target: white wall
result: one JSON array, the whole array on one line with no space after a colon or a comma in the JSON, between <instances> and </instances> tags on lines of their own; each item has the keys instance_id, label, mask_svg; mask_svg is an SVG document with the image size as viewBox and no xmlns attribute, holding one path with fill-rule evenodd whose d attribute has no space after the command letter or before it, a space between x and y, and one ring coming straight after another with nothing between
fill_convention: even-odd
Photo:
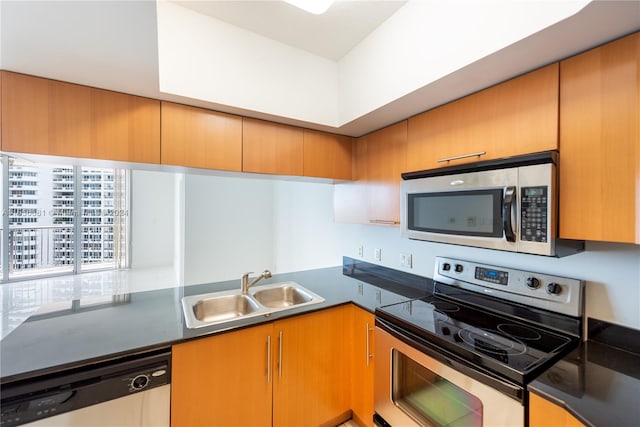
<instances>
[{"instance_id":1,"label":"white wall","mask_svg":"<svg viewBox=\"0 0 640 427\"><path fill-rule=\"evenodd\" d=\"M335 126L338 120L337 87L337 63L278 42L166 1L159 1L157 11L158 25L159 77L161 92L203 100L229 106L326 125Z\"/></svg>"},{"instance_id":2,"label":"white wall","mask_svg":"<svg viewBox=\"0 0 640 427\"><path fill-rule=\"evenodd\" d=\"M175 210L176 200L174 192L166 190L174 187L175 175L171 173L133 170L131 176L131 266L135 269L158 267L169 267L174 265L175 227Z\"/></svg>"},{"instance_id":3,"label":"white wall","mask_svg":"<svg viewBox=\"0 0 640 427\"><path fill-rule=\"evenodd\" d=\"M349 122L450 74L574 14L588 4L587 0L552 2L528 1L435 1L411 0L339 61L340 124ZM498 81L486 82L481 72L475 78L480 79L483 88ZM504 67L495 65L496 70Z\"/></svg>"},{"instance_id":4,"label":"white wall","mask_svg":"<svg viewBox=\"0 0 640 427\"><path fill-rule=\"evenodd\" d=\"M254 178L235 178L199 175L185 175L184 285L239 278L244 272L251 271L259 272L265 269L278 273L340 265L342 261L342 255L339 250L342 230L349 226L333 223L333 188L332 184L288 181Z\"/></svg>"},{"instance_id":5,"label":"white wall","mask_svg":"<svg viewBox=\"0 0 640 427\"><path fill-rule=\"evenodd\" d=\"M401 238L399 229L393 228L382 228L366 225L353 225L348 228L343 236L341 252L345 255L357 259L357 247L363 244L365 248L364 260L424 276L433 277L434 256L448 256L463 259L581 279L586 281L586 316L591 317L640 329L640 245L587 242L585 252L562 258L554 258L521 254L410 240ZM399 266L399 257L401 252L413 254L414 267L410 270ZM374 248L382 248L382 261L378 262L374 260Z\"/></svg>"}]
</instances>

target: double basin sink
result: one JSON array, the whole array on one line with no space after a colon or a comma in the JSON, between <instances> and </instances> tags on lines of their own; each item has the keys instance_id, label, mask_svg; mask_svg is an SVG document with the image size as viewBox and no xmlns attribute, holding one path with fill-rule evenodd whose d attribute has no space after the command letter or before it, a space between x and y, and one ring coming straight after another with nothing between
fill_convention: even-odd
<instances>
[{"instance_id":1,"label":"double basin sink","mask_svg":"<svg viewBox=\"0 0 640 427\"><path fill-rule=\"evenodd\" d=\"M312 292L295 282L290 281L280 283L258 286L249 289L248 294L242 294L240 289L216 292L183 297L182 304L187 328L192 329L214 325L237 320L260 316L267 316L273 313L323 302L324 298Z\"/></svg>"}]
</instances>

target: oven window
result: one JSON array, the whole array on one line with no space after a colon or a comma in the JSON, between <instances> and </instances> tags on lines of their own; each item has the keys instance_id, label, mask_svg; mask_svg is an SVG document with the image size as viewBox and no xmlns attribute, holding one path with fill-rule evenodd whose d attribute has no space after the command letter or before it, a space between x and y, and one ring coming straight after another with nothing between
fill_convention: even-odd
<instances>
[{"instance_id":1,"label":"oven window","mask_svg":"<svg viewBox=\"0 0 640 427\"><path fill-rule=\"evenodd\" d=\"M402 353L394 349L392 356L392 400L399 408L421 425L448 427L482 427L482 403L478 398L414 361Z\"/></svg>"},{"instance_id":2,"label":"oven window","mask_svg":"<svg viewBox=\"0 0 640 427\"><path fill-rule=\"evenodd\" d=\"M412 230L447 234L492 237L502 237L502 212L503 192L502 188L485 190L408 194L408 228Z\"/></svg>"}]
</instances>

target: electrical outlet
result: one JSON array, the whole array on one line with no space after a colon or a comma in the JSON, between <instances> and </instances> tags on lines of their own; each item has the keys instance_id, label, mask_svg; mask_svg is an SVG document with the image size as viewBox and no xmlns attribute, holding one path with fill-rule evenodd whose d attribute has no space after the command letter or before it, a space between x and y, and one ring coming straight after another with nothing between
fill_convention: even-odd
<instances>
[{"instance_id":1,"label":"electrical outlet","mask_svg":"<svg viewBox=\"0 0 640 427\"><path fill-rule=\"evenodd\" d=\"M376 261L381 261L381 248L375 248L374 251L374 257Z\"/></svg>"},{"instance_id":2,"label":"electrical outlet","mask_svg":"<svg viewBox=\"0 0 640 427\"><path fill-rule=\"evenodd\" d=\"M365 246L361 245L357 248L357 254L359 257L363 257L364 255L364 247Z\"/></svg>"},{"instance_id":3,"label":"electrical outlet","mask_svg":"<svg viewBox=\"0 0 640 427\"><path fill-rule=\"evenodd\" d=\"M412 254L408 253L400 253L400 265L404 267L411 268L412 268Z\"/></svg>"}]
</instances>

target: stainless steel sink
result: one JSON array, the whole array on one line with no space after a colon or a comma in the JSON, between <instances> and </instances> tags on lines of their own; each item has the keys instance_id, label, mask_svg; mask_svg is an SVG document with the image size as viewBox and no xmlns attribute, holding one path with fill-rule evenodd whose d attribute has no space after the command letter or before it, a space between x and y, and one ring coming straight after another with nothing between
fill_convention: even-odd
<instances>
[{"instance_id":1,"label":"stainless steel sink","mask_svg":"<svg viewBox=\"0 0 640 427\"><path fill-rule=\"evenodd\" d=\"M237 295L233 295L217 296L199 300L193 307L194 316L198 320L204 322L217 322L230 320L256 312L260 307L253 299L246 295Z\"/></svg>"},{"instance_id":2,"label":"stainless steel sink","mask_svg":"<svg viewBox=\"0 0 640 427\"><path fill-rule=\"evenodd\" d=\"M295 282L283 282L273 284L258 286L251 288L248 294L242 294L240 289L188 296L182 298L182 305L187 327L191 329L209 326L259 316L268 316L273 313L323 302L324 298L312 292Z\"/></svg>"},{"instance_id":3,"label":"stainless steel sink","mask_svg":"<svg viewBox=\"0 0 640 427\"><path fill-rule=\"evenodd\" d=\"M306 303L313 300L313 297L308 293L298 287L287 285L285 286L280 286L267 289L258 290L254 291L253 296L258 302L267 307L274 308L288 307Z\"/></svg>"}]
</instances>

